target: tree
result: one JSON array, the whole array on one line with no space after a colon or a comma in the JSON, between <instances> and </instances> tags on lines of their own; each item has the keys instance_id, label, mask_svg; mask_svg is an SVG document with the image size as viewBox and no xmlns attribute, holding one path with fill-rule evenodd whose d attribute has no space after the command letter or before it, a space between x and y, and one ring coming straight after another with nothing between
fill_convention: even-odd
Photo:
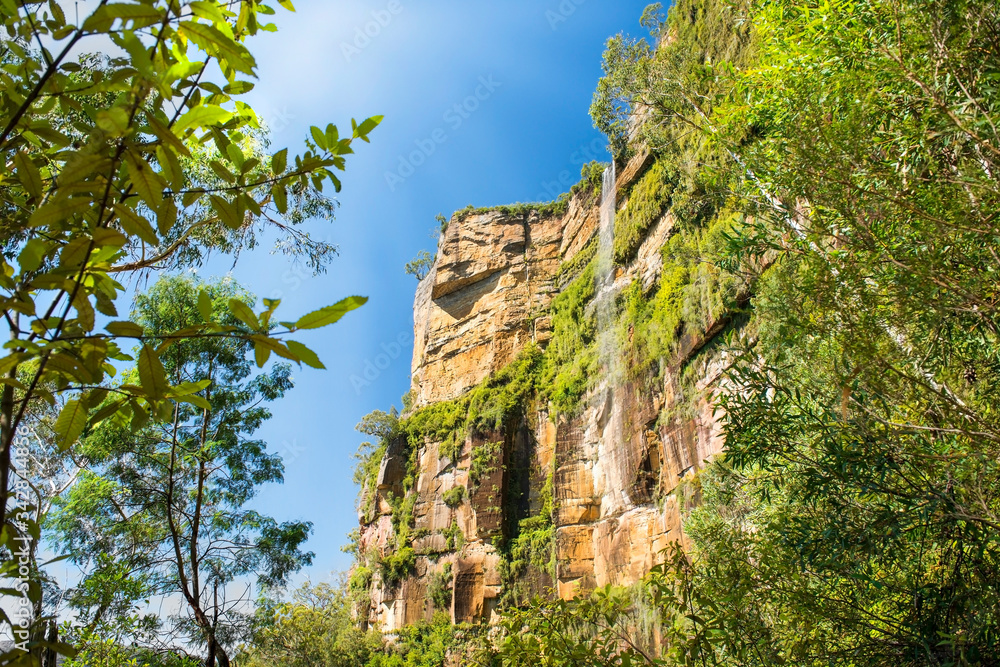
<instances>
[{"instance_id":1,"label":"tree","mask_svg":"<svg viewBox=\"0 0 1000 667\"><path fill-rule=\"evenodd\" d=\"M166 381L182 390L168 422L147 421L141 411L128 420L120 413L108 419L83 439L78 452L90 463L77 482L59 501L48 521L60 545L87 574L70 597L88 632L132 619L145 599L155 596L179 596L188 613L166 628L157 616L144 618L146 633L136 632L133 641L176 634L205 647L208 667L230 665L228 652L247 628L246 595L232 595L233 585L250 576L262 587L282 587L290 574L312 561L312 554L300 550L312 527L301 522L280 523L246 507L261 485L282 481L282 461L253 435L271 415L265 405L282 397L292 387L290 365L277 363L266 372L254 374L254 345L249 341L225 336L178 341L162 354ZM251 304L253 299L230 280L202 286L190 278L167 277L138 299L132 318L153 338L212 320L227 326L238 322L229 312L232 299ZM130 383L143 371L141 367L124 373L121 383Z\"/></svg>"},{"instance_id":2,"label":"tree","mask_svg":"<svg viewBox=\"0 0 1000 667\"><path fill-rule=\"evenodd\" d=\"M235 253L254 244L265 226L282 236L281 248L304 256L319 270L333 250L295 229L311 214L329 214L333 204L323 196L324 183L341 188L335 171L344 169L355 139L366 141L382 117L352 123L352 134L342 137L335 126L313 127L303 155L290 158L287 149L267 155L263 123L239 97L252 89L257 64L245 43L259 32L276 30L266 19L275 9L257 0L193 2L185 0L102 1L76 25L68 20L62 2L49 2L7 3L0 20L7 37L0 51L0 294L10 339L0 365L0 524L3 544L12 549L15 532L7 517L13 441L34 402L42 400L61 407L55 425L58 446L64 450L113 415L142 424L148 419L168 422L183 391L166 385L160 355L178 340L202 337L235 337L254 342L261 365L272 354L320 367L316 354L283 336L296 330L329 325L365 300L353 297L276 329L270 326L278 301L269 301L258 315L241 302L233 301L234 324L205 323L153 339L135 322L113 321L99 331L97 314L115 320L127 280L138 272L183 266L212 250ZM109 402L106 384L115 362L133 361L122 349L139 341L137 383L119 385ZM121 50L121 57L71 59L71 54L108 39ZM3 653L0 663L22 660L24 652ZM4 561L3 573L12 574L13 562ZM292 10L291 0L278 0L282 7Z\"/></svg>"},{"instance_id":3,"label":"tree","mask_svg":"<svg viewBox=\"0 0 1000 667\"><path fill-rule=\"evenodd\" d=\"M337 585L307 583L295 591L288 600L266 598L258 606L252 640L240 653L240 663L250 667L265 667L281 663L290 667L353 667L367 664L371 657L385 649L385 641L380 633L373 630L365 631L359 630L354 617L354 604L347 590L346 583L342 581Z\"/></svg>"},{"instance_id":4,"label":"tree","mask_svg":"<svg viewBox=\"0 0 1000 667\"><path fill-rule=\"evenodd\" d=\"M412 275L420 282L427 276L434 264L436 257L427 251L421 251L416 258L407 263L405 267L405 271L408 275Z\"/></svg>"}]
</instances>

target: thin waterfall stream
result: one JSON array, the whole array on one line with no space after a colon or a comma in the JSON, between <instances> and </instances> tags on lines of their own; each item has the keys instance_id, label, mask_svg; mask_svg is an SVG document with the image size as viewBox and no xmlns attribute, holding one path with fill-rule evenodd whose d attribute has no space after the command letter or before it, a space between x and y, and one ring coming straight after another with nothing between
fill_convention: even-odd
<instances>
[{"instance_id":1,"label":"thin waterfall stream","mask_svg":"<svg viewBox=\"0 0 1000 667\"><path fill-rule=\"evenodd\" d=\"M603 175L598 247L595 280L595 301L597 329L598 354L602 370L613 386L619 376L618 369L619 362L618 345L614 329L615 315L614 266L615 221L617 206L616 167L613 159Z\"/></svg>"}]
</instances>

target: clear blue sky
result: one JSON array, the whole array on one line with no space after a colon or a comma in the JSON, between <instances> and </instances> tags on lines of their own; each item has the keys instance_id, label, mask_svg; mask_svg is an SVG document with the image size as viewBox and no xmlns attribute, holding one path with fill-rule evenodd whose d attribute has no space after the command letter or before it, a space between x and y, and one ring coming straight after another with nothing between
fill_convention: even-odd
<instances>
[{"instance_id":1,"label":"clear blue sky","mask_svg":"<svg viewBox=\"0 0 1000 667\"><path fill-rule=\"evenodd\" d=\"M351 458L363 438L353 427L368 411L398 406L409 385L414 280L402 267L422 249L434 250L435 215L465 207L548 199L577 180L584 150L603 145L587 113L599 72L605 40L618 32L642 33L638 21L646 0L506 0L474 2L438 0L358 1L296 0L297 13L278 12L279 31L251 44L260 65L260 81L250 100L273 129L274 148L299 150L310 125L333 122L349 130L350 119L385 114L384 123L349 161L337 221L311 230L339 245L341 252L326 275L314 277L263 249L242 258L231 275L260 296L281 296L284 316L298 315L356 293L371 297L370 303L338 324L301 339L319 352L329 370L304 369L296 373L297 388L274 407L274 417L261 434L279 450L285 449L286 483L265 489L256 505L280 519L307 519L316 525L309 546L318 556L307 574L316 581L350 566L350 557L340 551L357 522ZM364 376L367 362L384 366L369 386L356 387L351 378ZM201 275L208 277L226 272L230 265L214 261ZM397 352L393 344L402 335L407 343ZM385 345L395 358L379 357ZM401 155L414 169L400 168ZM374 37L358 38L366 28ZM378 17L386 25L369 25ZM391 187L385 174L395 173Z\"/></svg>"}]
</instances>

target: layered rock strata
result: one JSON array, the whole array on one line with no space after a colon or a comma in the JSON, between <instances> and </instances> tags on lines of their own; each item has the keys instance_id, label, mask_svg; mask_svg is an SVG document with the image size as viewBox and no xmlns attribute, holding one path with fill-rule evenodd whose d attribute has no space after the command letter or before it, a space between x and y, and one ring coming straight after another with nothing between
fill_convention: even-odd
<instances>
[{"instance_id":1,"label":"layered rock strata","mask_svg":"<svg viewBox=\"0 0 1000 667\"><path fill-rule=\"evenodd\" d=\"M455 622L489 622L494 616L506 582L498 544L522 518L536 515L551 494L554 567L523 567L517 581L525 593L548 591L567 598L606 584L633 584L659 562L670 543L683 542L683 508L696 500L696 484L685 484L723 446L713 402L725 357L720 353L696 354L720 327L712 323L705 332L686 333L679 357L663 362L675 368L652 378L595 378L577 416L552 418L548 406L536 401L524 417L496 431L469 433L452 456L443 456L441 442L426 441L416 454L412 540L417 561L411 574L393 585L372 581L370 620L387 632L434 615L430 588L444 584L451 589L449 614ZM412 370L413 410L457 398L509 364L530 343L544 348L553 332L548 307L560 289L559 269L581 254L597 233L600 203L593 193L573 197L564 213L544 216L535 211L489 211L454 217L440 241L435 266L419 285L414 306L415 343ZM394 539L389 498L400 496L407 465L403 446L390 446L377 477L377 517L362 524L361 549L387 549ZM631 264L617 269L614 287L621 289L637 280L646 291L656 284L662 269L661 249L673 231L674 219L667 214L648 230ZM650 165L649 155L640 155L621 169L617 185L623 206L628 189ZM488 450L496 453L484 470L473 459ZM458 486L469 490L460 503L445 500ZM695 381L680 381L681 365Z\"/></svg>"}]
</instances>

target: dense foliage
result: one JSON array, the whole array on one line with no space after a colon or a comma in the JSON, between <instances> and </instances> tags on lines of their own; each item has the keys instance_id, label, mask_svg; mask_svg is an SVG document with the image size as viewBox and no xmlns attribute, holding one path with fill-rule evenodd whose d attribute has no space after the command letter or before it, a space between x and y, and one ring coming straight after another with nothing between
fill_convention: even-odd
<instances>
[{"instance_id":1,"label":"dense foliage","mask_svg":"<svg viewBox=\"0 0 1000 667\"><path fill-rule=\"evenodd\" d=\"M675 234L662 245L663 270L655 286L632 285L616 301L617 337L629 371L641 376L686 375L684 354L702 354L691 337L723 331L727 364L720 401L727 451L696 478L698 503L684 507L689 550L670 553L666 563L631 590L603 589L577 601L516 600L491 644L492 659L507 665L1000 665L1000 481L997 416L1000 238L997 232L1000 155L1000 10L985 0L834 0L678 0L664 17L656 5L642 17L655 43L618 37L610 41L592 112L621 163L649 150L652 165L631 192L618 226L616 262L629 262L653 221L672 215ZM559 272L561 292L552 305L553 337L540 359L532 400L547 399L555 412L572 412L596 370L594 252L590 250ZM433 440L464 431L468 403L415 414ZM505 567L541 556L527 530L507 546Z\"/></svg>"},{"instance_id":2,"label":"dense foliage","mask_svg":"<svg viewBox=\"0 0 1000 667\"><path fill-rule=\"evenodd\" d=\"M660 30L663 45L655 51L620 40L611 46L609 78L600 93L614 92L616 104L600 101L594 108L613 126L608 109L648 114L644 134L652 144L670 135L677 123L687 124L704 157L690 174L695 214L725 204L742 218L706 250L713 261L752 285L752 318L731 345L736 357L722 398L727 454L700 478L702 501L685 522L694 549L643 583L644 603L609 591L573 603L543 604L510 619L507 652L525 664L684 664L995 665L1000 651L998 591L1000 552L996 403L997 343L997 183L1000 20L995 3L937 1L801 3L772 0L741 4L691 0L676 3ZM649 653L641 643L651 622L661 638L661 650ZM640 293L634 311L649 309Z\"/></svg>"},{"instance_id":3,"label":"dense foliage","mask_svg":"<svg viewBox=\"0 0 1000 667\"><path fill-rule=\"evenodd\" d=\"M84 576L66 595L84 635L107 636L139 619L128 644L156 649L172 647L174 636L183 637L185 644L204 644L210 659L228 665L227 651L245 631L247 600L232 592L232 582L249 577L268 587L284 585L289 575L312 561L312 554L300 550L312 529L310 523L280 523L247 507L262 484L282 482L282 461L254 434L271 415L265 404L280 399L292 386L290 365L278 364L255 376L252 344L239 339L211 338L180 341L163 354L165 373L172 385L189 387L193 397L177 404L170 421L140 424L107 420L82 439L76 450L88 463L73 486L57 499L45 525L58 549L70 555ZM133 317L153 337L206 321L236 322L229 312L229 299L253 301L232 282L202 285L184 277L164 278L138 299ZM180 596L185 612L172 619L142 610L144 600ZM135 379L137 370L123 372L123 384Z\"/></svg>"},{"instance_id":4,"label":"dense foliage","mask_svg":"<svg viewBox=\"0 0 1000 667\"><path fill-rule=\"evenodd\" d=\"M336 202L324 194L324 186L341 187L338 177L356 140L367 141L380 116L357 123L342 137L336 126L312 127L303 155L268 151L267 127L240 97L253 90L257 64L247 44L258 34L277 30L268 20L276 9L258 0L222 1L151 0L90 3L78 17L68 2L3 2L0 23L4 36L0 56L0 291L9 337L0 366L0 545L3 555L0 575L17 580L19 542L38 543L42 509L75 482L45 491L43 501L7 516L13 489L39 481L12 460L16 437L30 442L31 456L63 469L88 467L73 448L78 441L117 430L119 449L145 432L209 408L207 377L173 378L171 356L197 345L244 345L260 368L273 356L322 369L318 355L287 334L332 324L366 300L357 296L279 325L276 300L265 300L257 313L243 295L233 294L220 310L202 298L196 299L202 318L167 331L156 323L119 319L131 295L125 289L157 271L178 271L199 266L212 251L235 257L272 236L278 250L322 271L336 251L332 245L312 239L301 226L307 219L331 217ZM55 649L68 654L69 646L57 643L49 582L42 579L33 546L27 575L17 584L30 613L11 620L5 604L0 619L16 624L14 649L0 652L0 664L52 664ZM96 663L119 660L117 639L78 634L91 647L76 660ZM87 473L76 482L101 489L90 508L92 516L108 510L96 500L112 498L117 490ZM133 575L125 562L104 562L110 584ZM273 534L274 557L285 547L294 548L305 534L290 540ZM89 49L108 49L112 43L114 56L77 56ZM258 481L276 478L274 465L264 465ZM229 492L246 495L236 471ZM225 663L222 653L213 656L208 636L209 664ZM114 379L121 367L136 365L126 378ZM272 528L262 521L253 528L266 536ZM92 582L95 593L105 592L103 584ZM291 0L275 3L292 11ZM258 470L242 471L253 480ZM203 631L212 623L196 621ZM294 558L281 567L294 569Z\"/></svg>"}]
</instances>

